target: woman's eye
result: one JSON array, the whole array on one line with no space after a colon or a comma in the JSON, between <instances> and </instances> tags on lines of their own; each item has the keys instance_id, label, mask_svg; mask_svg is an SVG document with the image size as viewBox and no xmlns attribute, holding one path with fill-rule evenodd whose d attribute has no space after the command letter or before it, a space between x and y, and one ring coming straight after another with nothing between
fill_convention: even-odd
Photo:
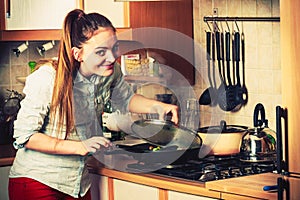
<instances>
[{"instance_id":1,"label":"woman's eye","mask_svg":"<svg viewBox=\"0 0 300 200\"><path fill-rule=\"evenodd\" d=\"M100 50L95 53L100 56L104 56L106 52L106 50Z\"/></svg>"}]
</instances>

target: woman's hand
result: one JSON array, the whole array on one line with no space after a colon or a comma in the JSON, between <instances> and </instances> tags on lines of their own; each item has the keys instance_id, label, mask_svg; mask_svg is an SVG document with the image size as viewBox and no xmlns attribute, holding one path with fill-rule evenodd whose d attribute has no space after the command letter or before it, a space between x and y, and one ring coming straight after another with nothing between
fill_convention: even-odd
<instances>
[{"instance_id":1,"label":"woman's hand","mask_svg":"<svg viewBox=\"0 0 300 200\"><path fill-rule=\"evenodd\" d=\"M112 146L112 144L109 140L104 137L99 136L95 136L93 137L88 139L81 142L82 144L82 149L80 149L80 155L82 155L84 156L90 153L94 153L102 147L106 147L107 148L111 146Z\"/></svg>"},{"instance_id":2,"label":"woman's hand","mask_svg":"<svg viewBox=\"0 0 300 200\"><path fill-rule=\"evenodd\" d=\"M166 115L170 113L172 114L172 118L171 121L172 121L176 124L178 124L178 106L172 104L168 104L164 103L151 99L149 99L141 95L137 94L135 94L132 98L129 104L129 108L130 112L137 113L158 113L160 118L160 119L164 119Z\"/></svg>"},{"instance_id":3,"label":"woman's hand","mask_svg":"<svg viewBox=\"0 0 300 200\"><path fill-rule=\"evenodd\" d=\"M159 119L161 120L165 120L166 117L171 114L171 121L175 123L176 124L178 124L178 107L176 105L163 103L159 102L159 103L154 105L151 109L151 113L158 113L159 115Z\"/></svg>"},{"instance_id":4,"label":"woman's hand","mask_svg":"<svg viewBox=\"0 0 300 200\"><path fill-rule=\"evenodd\" d=\"M26 144L25 146L28 150L29 149L50 154L69 155L79 155L84 156L88 154L89 153L93 153L100 149L102 147L107 147L105 148L112 146L112 143L107 139L103 137L97 136L82 141L66 140L55 138L42 133L34 133L30 138Z\"/></svg>"}]
</instances>

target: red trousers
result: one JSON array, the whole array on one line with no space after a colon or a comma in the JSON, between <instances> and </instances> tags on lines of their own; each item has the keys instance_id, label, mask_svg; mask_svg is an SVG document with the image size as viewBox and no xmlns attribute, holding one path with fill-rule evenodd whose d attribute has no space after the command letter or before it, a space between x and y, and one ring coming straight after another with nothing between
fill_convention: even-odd
<instances>
[{"instance_id":1,"label":"red trousers","mask_svg":"<svg viewBox=\"0 0 300 200\"><path fill-rule=\"evenodd\" d=\"M12 200L91 200L91 196L90 192L86 192L88 193L83 197L75 198L71 196L54 189L46 185L32 179L28 178L10 178L9 181L9 199Z\"/></svg>"}]
</instances>

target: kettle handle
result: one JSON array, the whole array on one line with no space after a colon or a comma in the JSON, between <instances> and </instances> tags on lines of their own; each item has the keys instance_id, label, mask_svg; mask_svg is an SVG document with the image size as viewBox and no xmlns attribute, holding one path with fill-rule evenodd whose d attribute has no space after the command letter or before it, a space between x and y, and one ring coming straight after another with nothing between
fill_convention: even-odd
<instances>
[{"instance_id":1,"label":"kettle handle","mask_svg":"<svg viewBox=\"0 0 300 200\"><path fill-rule=\"evenodd\" d=\"M266 120L265 117L265 111L264 106L260 103L259 103L255 106L254 113L254 117L253 119L254 127L261 127ZM259 113L261 117L260 121L258 117L259 116Z\"/></svg>"}]
</instances>

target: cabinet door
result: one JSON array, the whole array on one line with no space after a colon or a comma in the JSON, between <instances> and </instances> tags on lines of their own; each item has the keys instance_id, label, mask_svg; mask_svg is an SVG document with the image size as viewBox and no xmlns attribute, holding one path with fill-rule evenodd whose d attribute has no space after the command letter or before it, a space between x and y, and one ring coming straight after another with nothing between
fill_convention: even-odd
<instances>
[{"instance_id":1,"label":"cabinet door","mask_svg":"<svg viewBox=\"0 0 300 200\"><path fill-rule=\"evenodd\" d=\"M77 7L77 1L75 0L68 1L54 0L49 1L43 0L7 0L5 7L7 8L6 13L7 11L6 17L5 24L5 30L25 30L48 29L61 29L64 18L68 12L72 10Z\"/></svg>"},{"instance_id":2,"label":"cabinet door","mask_svg":"<svg viewBox=\"0 0 300 200\"><path fill-rule=\"evenodd\" d=\"M90 174L91 184L91 191L92 199L95 200L107 200L109 199L108 182L108 177L103 176L95 174Z\"/></svg>"},{"instance_id":3,"label":"cabinet door","mask_svg":"<svg viewBox=\"0 0 300 200\"><path fill-rule=\"evenodd\" d=\"M0 167L0 199L3 200L8 200L8 177L11 166L7 166L5 167Z\"/></svg>"},{"instance_id":4,"label":"cabinet door","mask_svg":"<svg viewBox=\"0 0 300 200\"><path fill-rule=\"evenodd\" d=\"M178 192L173 191L169 191L168 194L168 200L210 200L214 199L214 198L199 196L189 194Z\"/></svg>"},{"instance_id":5,"label":"cabinet door","mask_svg":"<svg viewBox=\"0 0 300 200\"><path fill-rule=\"evenodd\" d=\"M115 27L129 27L129 6L128 2L116 2L113 0L85 0L84 3L84 8L85 12L89 13L92 12L97 12L107 17L112 23Z\"/></svg>"},{"instance_id":6,"label":"cabinet door","mask_svg":"<svg viewBox=\"0 0 300 200\"><path fill-rule=\"evenodd\" d=\"M114 200L129 200L127 199L134 200L158 200L159 197L158 190L157 188L152 187L138 184L120 180L115 179L113 183L114 183L114 187L113 185L114 191Z\"/></svg>"}]
</instances>

